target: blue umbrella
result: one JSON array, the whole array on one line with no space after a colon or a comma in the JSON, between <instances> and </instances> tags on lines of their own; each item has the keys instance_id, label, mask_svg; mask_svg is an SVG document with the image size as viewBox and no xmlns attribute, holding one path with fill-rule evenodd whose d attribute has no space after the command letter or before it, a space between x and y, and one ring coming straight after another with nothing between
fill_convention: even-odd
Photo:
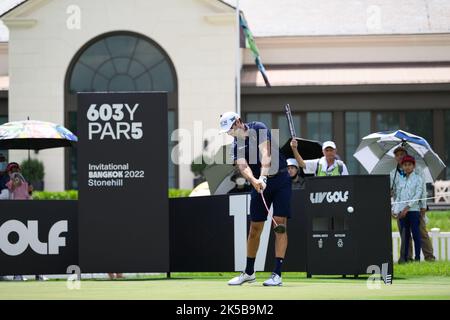
<instances>
[{"instance_id":1,"label":"blue umbrella","mask_svg":"<svg viewBox=\"0 0 450 320\"><path fill-rule=\"evenodd\" d=\"M369 173L374 174L388 174L396 167L396 163L393 151L398 147L403 146L409 154L415 157L416 161L416 165L423 173L426 182L434 182L446 166L436 153L432 149L428 142L424 138L401 130L382 132L373 133L363 138L354 155L354 156Z\"/></svg>"}]
</instances>

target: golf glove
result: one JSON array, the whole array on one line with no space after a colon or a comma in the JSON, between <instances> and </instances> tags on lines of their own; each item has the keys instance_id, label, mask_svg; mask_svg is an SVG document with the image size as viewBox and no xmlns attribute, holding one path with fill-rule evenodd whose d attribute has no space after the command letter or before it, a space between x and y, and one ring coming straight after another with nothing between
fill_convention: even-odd
<instances>
[{"instance_id":1,"label":"golf glove","mask_svg":"<svg viewBox=\"0 0 450 320\"><path fill-rule=\"evenodd\" d=\"M263 192L265 189L267 185L267 177L265 176L260 176L258 180L258 181L260 184L261 185L260 192Z\"/></svg>"}]
</instances>

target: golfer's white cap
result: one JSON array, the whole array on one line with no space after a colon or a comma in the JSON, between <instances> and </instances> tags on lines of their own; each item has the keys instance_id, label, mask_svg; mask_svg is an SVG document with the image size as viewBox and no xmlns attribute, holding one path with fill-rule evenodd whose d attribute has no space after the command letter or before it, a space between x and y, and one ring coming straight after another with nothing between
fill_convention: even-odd
<instances>
[{"instance_id":1,"label":"golfer's white cap","mask_svg":"<svg viewBox=\"0 0 450 320\"><path fill-rule=\"evenodd\" d=\"M336 149L336 146L334 142L332 141L327 141L323 143L322 150L324 150L329 147L334 148L332 149Z\"/></svg>"},{"instance_id":2,"label":"golfer's white cap","mask_svg":"<svg viewBox=\"0 0 450 320\"><path fill-rule=\"evenodd\" d=\"M240 117L237 113L233 112L226 112L220 116L220 133L225 133L229 131L237 119L240 119Z\"/></svg>"},{"instance_id":3,"label":"golfer's white cap","mask_svg":"<svg viewBox=\"0 0 450 320\"><path fill-rule=\"evenodd\" d=\"M294 166L298 168L299 168L298 161L297 163L296 159L292 158L289 158L285 161L287 161L287 166Z\"/></svg>"}]
</instances>

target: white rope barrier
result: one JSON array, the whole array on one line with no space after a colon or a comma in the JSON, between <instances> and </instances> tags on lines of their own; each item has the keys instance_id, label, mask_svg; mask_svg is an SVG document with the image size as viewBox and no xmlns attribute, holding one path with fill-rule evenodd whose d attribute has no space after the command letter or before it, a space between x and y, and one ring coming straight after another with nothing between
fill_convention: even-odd
<instances>
[{"instance_id":1,"label":"white rope barrier","mask_svg":"<svg viewBox=\"0 0 450 320\"><path fill-rule=\"evenodd\" d=\"M402 201L395 202L391 202L391 204L395 204L406 203L413 201L420 201L425 200L438 198L443 196L450 195L450 193L443 193L438 196L423 198L418 199L414 199Z\"/></svg>"}]
</instances>

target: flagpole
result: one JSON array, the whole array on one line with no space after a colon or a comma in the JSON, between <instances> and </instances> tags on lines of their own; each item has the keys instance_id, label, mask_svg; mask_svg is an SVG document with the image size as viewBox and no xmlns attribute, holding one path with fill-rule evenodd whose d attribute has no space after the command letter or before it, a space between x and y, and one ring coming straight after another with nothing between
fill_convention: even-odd
<instances>
[{"instance_id":1,"label":"flagpole","mask_svg":"<svg viewBox=\"0 0 450 320\"><path fill-rule=\"evenodd\" d=\"M240 115L241 115L241 85L240 83L241 79L240 75L241 69L241 64L240 43L240 7L239 0L237 0L236 5L236 11L237 33L237 38L236 59L236 113Z\"/></svg>"}]
</instances>

